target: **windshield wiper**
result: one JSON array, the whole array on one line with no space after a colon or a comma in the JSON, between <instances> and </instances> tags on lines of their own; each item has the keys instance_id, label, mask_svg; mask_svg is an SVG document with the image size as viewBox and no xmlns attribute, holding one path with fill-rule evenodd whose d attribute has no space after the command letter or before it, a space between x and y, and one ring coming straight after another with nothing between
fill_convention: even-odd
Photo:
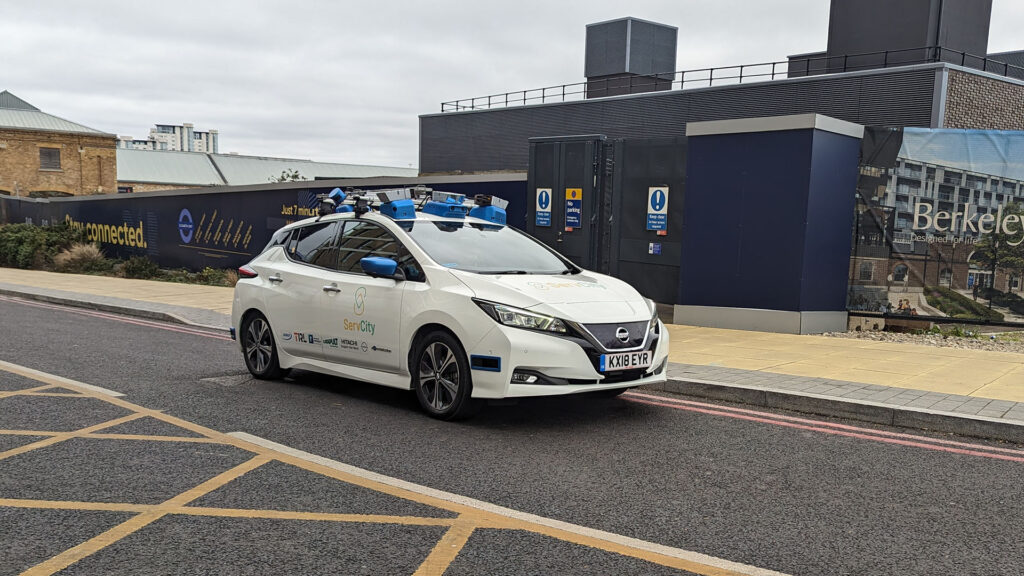
<instances>
[{"instance_id":1,"label":"windshield wiper","mask_svg":"<svg viewBox=\"0 0 1024 576\"><path fill-rule=\"evenodd\" d=\"M505 271L495 271L485 272L488 274L501 275L524 274L529 274L529 272L522 270L507 270Z\"/></svg>"}]
</instances>

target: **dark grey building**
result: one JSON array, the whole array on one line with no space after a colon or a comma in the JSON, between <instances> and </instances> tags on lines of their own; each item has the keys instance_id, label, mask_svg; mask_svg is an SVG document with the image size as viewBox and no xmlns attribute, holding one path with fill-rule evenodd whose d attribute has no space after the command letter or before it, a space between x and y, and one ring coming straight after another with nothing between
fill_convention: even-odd
<instances>
[{"instance_id":1,"label":"dark grey building","mask_svg":"<svg viewBox=\"0 0 1024 576\"><path fill-rule=\"evenodd\" d=\"M987 51L991 0L832 0L828 51L767 65L738 66L714 71L660 72L647 61L644 68L631 69L622 45L630 26L647 23L633 19L611 21L588 29L586 80L561 90L521 91L443 104L441 113L420 116L420 171L426 173L527 170L529 138L601 133L611 139L683 136L688 122L809 113L817 113L868 126L905 126L1024 130L1024 80L1024 59L1019 52L979 57ZM662 83L595 98L595 81L624 75L637 85L646 77ZM645 54L662 53L655 47L674 37L674 28L661 26L646 34ZM590 43L605 45L603 52Z\"/></svg>"}]
</instances>

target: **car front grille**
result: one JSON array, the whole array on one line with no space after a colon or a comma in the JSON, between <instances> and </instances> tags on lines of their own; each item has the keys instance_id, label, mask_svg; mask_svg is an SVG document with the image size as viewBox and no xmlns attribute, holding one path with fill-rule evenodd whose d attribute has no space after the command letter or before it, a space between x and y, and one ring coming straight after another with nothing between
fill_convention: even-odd
<instances>
[{"instance_id":1,"label":"car front grille","mask_svg":"<svg viewBox=\"0 0 1024 576\"><path fill-rule=\"evenodd\" d=\"M645 321L635 322L592 324L581 325L597 342L607 350L619 350L634 349L643 345L647 334L649 322ZM621 329L628 335L624 341L618 337Z\"/></svg>"}]
</instances>

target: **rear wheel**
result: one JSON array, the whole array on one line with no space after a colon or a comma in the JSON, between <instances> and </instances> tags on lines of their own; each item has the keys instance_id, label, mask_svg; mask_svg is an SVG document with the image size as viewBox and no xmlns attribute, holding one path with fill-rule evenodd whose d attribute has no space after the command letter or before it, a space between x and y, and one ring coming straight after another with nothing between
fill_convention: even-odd
<instances>
[{"instance_id":1,"label":"rear wheel","mask_svg":"<svg viewBox=\"0 0 1024 576\"><path fill-rule=\"evenodd\" d=\"M246 318L241 327L242 345L246 365L251 374L258 379L277 379L286 375L289 371L280 367L276 345L270 325L264 316L259 313L253 313Z\"/></svg>"},{"instance_id":2,"label":"rear wheel","mask_svg":"<svg viewBox=\"0 0 1024 576\"><path fill-rule=\"evenodd\" d=\"M453 420L467 418L478 410L480 402L471 398L472 385L469 366L463 349L456 339L446 332L435 331L428 334L420 340L415 350L413 357L415 363L412 367L413 386L420 405L430 415L441 420Z\"/></svg>"}]
</instances>

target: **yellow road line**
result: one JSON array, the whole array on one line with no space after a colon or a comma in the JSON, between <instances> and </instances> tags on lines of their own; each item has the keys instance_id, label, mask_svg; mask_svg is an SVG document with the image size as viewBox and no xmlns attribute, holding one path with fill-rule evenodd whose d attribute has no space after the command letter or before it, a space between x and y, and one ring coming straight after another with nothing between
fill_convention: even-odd
<instances>
[{"instance_id":1,"label":"yellow road line","mask_svg":"<svg viewBox=\"0 0 1024 576\"><path fill-rule=\"evenodd\" d=\"M208 517L270 519L348 523L363 523L420 526L452 526L457 522L457 518L450 518L386 515L311 512L265 509L245 509L187 506L169 506L165 504L146 504L74 501L0 498L0 507L61 510L129 512L134 513L161 512L167 515L199 516Z\"/></svg>"},{"instance_id":2,"label":"yellow road line","mask_svg":"<svg viewBox=\"0 0 1024 576\"><path fill-rule=\"evenodd\" d=\"M69 501L0 498L0 507L6 507L36 509L95 511L131 512L136 513L146 512L155 509L155 505L124 503Z\"/></svg>"},{"instance_id":3,"label":"yellow road line","mask_svg":"<svg viewBox=\"0 0 1024 576\"><path fill-rule=\"evenodd\" d=\"M167 514L235 518L277 519L286 520L338 522L343 523L360 523L389 524L419 526L451 526L456 522L456 518L444 518L409 516L332 513L325 513L260 509L232 509L188 506L167 510Z\"/></svg>"},{"instance_id":4,"label":"yellow road line","mask_svg":"<svg viewBox=\"0 0 1024 576\"><path fill-rule=\"evenodd\" d=\"M460 550L474 529L486 527L519 529L566 541L708 576L776 576L781 573L740 564L690 551L665 546L516 511L384 476L266 441L271 446L238 437L247 435L237 433L225 434L200 425L133 404L105 393L100 389L9 363L0 361L0 369L19 374L38 381L66 388L136 412L135 417L149 416L220 442L257 454L250 462L276 460L328 477L407 500L458 513L465 522L456 523L446 534L450 549L453 544ZM216 478L164 503L158 511L146 512L40 565L58 566L55 571L110 544L169 513L177 513L185 503L217 487L207 487L215 479L222 485L241 475L244 471L233 477ZM84 429L73 434L88 433ZM69 557L74 559L61 566ZM434 549L440 557L442 550Z\"/></svg>"},{"instance_id":5,"label":"yellow road line","mask_svg":"<svg viewBox=\"0 0 1024 576\"><path fill-rule=\"evenodd\" d=\"M258 455L248 461L218 475L189 490L174 497L154 508L131 518L120 524L23 572L21 576L41 576L54 574L130 535L166 515L165 508L178 508L220 487L269 461L266 456Z\"/></svg>"},{"instance_id":6,"label":"yellow road line","mask_svg":"<svg viewBox=\"0 0 1024 576\"><path fill-rule=\"evenodd\" d=\"M8 450L0 453L0 460L41 448L53 445L86 434L114 426L137 419L142 417L143 415L136 413L94 425L78 430L70 432L66 432L25 445Z\"/></svg>"},{"instance_id":7,"label":"yellow road line","mask_svg":"<svg viewBox=\"0 0 1024 576\"><path fill-rule=\"evenodd\" d=\"M425 560L412 576L442 576L464 547L475 529L475 525L458 522L447 531L435 546Z\"/></svg>"},{"instance_id":8,"label":"yellow road line","mask_svg":"<svg viewBox=\"0 0 1024 576\"><path fill-rule=\"evenodd\" d=\"M22 392L10 395L8 397L16 396L45 397L71 397L88 398L90 397L79 393L53 392L47 392L44 391L40 392Z\"/></svg>"},{"instance_id":9,"label":"yellow road line","mask_svg":"<svg viewBox=\"0 0 1024 576\"><path fill-rule=\"evenodd\" d=\"M0 399L13 396L24 395L30 393L34 393L56 387L54 384L46 384L46 385L20 390L0 391Z\"/></svg>"},{"instance_id":10,"label":"yellow road line","mask_svg":"<svg viewBox=\"0 0 1024 576\"><path fill-rule=\"evenodd\" d=\"M97 433L78 434L76 437L98 439L125 440L156 441L173 442L225 444L217 440L205 437L171 436L131 434L107 433ZM22 430L0 429L0 435L43 436L58 436L66 434L68 432L29 430Z\"/></svg>"}]
</instances>

